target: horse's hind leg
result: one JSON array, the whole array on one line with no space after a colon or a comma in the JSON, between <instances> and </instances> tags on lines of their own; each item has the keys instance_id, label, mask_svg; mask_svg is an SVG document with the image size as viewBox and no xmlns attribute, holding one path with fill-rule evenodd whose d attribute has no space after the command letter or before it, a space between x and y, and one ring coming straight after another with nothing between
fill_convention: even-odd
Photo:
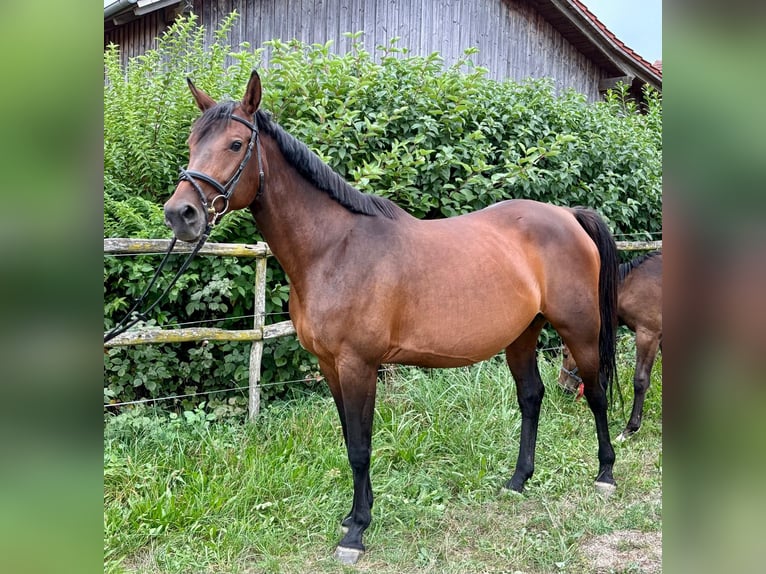
<instances>
[{"instance_id":1,"label":"horse's hind leg","mask_svg":"<svg viewBox=\"0 0 766 574\"><path fill-rule=\"evenodd\" d=\"M634 400L631 414L625 429L615 440L620 441L625 440L638 431L641 426L645 396L650 384L651 371L659 348L659 338L652 333L637 328L636 337L636 365L633 382L634 388Z\"/></svg>"},{"instance_id":2,"label":"horse's hind leg","mask_svg":"<svg viewBox=\"0 0 766 574\"><path fill-rule=\"evenodd\" d=\"M519 338L506 348L506 359L516 384L517 397L522 415L522 423L518 457L515 471L511 479L504 486L516 492L522 492L525 482L533 475L536 442L541 402L544 394L544 389L537 362L536 343L545 320L542 316L537 316Z\"/></svg>"},{"instance_id":3,"label":"horse's hind leg","mask_svg":"<svg viewBox=\"0 0 766 574\"><path fill-rule=\"evenodd\" d=\"M578 366L584 389L584 395L594 416L596 428L598 444L599 471L596 478L596 488L607 493L613 491L616 485L613 475L613 468L615 457L609 434L607 412L606 379L601 373L598 340L598 329L585 330L583 323L578 323L573 326L554 325L557 331L569 348Z\"/></svg>"}]
</instances>

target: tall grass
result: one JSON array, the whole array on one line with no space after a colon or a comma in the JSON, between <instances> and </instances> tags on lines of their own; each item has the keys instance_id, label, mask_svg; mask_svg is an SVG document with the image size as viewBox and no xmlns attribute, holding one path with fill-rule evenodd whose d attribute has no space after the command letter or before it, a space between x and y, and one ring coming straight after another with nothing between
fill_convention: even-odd
<instances>
[{"instance_id":1,"label":"tall grass","mask_svg":"<svg viewBox=\"0 0 766 574\"><path fill-rule=\"evenodd\" d=\"M627 443L616 444L618 492L606 501L594 492L593 482L598 466L594 421L584 401L576 401L556 387L557 363L540 361L546 390L540 424L535 474L522 495L508 495L499 488L511 476L517 455L520 420L513 383L504 364L496 359L470 368L446 370L403 369L379 384L374 429L371 475L376 498L372 524L365 537L368 551L356 569L377 572L582 572L589 568L579 546L593 536L625 529L657 532L661 527L661 361L655 367L641 431ZM352 485L336 411L330 396L313 394L265 408L256 424L213 420L202 408L179 417L141 409L109 419L105 427L105 572L344 572L330 555L340 536L339 520L350 509ZM633 366L628 356L619 365L627 405ZM612 437L621 432L625 419L618 405L611 413Z\"/></svg>"}]
</instances>

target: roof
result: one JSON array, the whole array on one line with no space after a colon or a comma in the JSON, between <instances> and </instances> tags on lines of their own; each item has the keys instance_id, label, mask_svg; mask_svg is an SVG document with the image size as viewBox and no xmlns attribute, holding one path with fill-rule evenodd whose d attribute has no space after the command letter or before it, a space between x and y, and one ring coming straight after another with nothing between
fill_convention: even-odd
<instances>
[{"instance_id":1,"label":"roof","mask_svg":"<svg viewBox=\"0 0 766 574\"><path fill-rule=\"evenodd\" d=\"M140 16L171 5L179 4L182 0L104 0L104 20L114 19L115 23L121 23Z\"/></svg>"},{"instance_id":2,"label":"roof","mask_svg":"<svg viewBox=\"0 0 766 574\"><path fill-rule=\"evenodd\" d=\"M659 90L662 90L662 74L661 59L652 64L629 47L604 25L587 7L582 0L530 0L542 15L576 48L593 61L615 76L631 76L633 84L639 87L646 83Z\"/></svg>"}]
</instances>

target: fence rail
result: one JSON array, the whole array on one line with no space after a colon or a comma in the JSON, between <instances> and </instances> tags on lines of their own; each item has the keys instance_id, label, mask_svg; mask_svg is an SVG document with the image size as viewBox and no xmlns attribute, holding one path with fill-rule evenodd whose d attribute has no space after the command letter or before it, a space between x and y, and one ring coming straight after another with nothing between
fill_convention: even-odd
<instances>
[{"instance_id":1,"label":"fence rail","mask_svg":"<svg viewBox=\"0 0 766 574\"><path fill-rule=\"evenodd\" d=\"M617 249L620 251L647 251L658 250L662 248L662 240L658 241L616 241Z\"/></svg>"},{"instance_id":2,"label":"fence rail","mask_svg":"<svg viewBox=\"0 0 766 574\"><path fill-rule=\"evenodd\" d=\"M247 341L260 342L296 333L291 321L287 320L282 322L251 329L230 330L217 328L182 328L172 329L150 328L141 328L126 332L105 343L104 347L125 346L132 346L144 344L163 343L178 343L204 340L217 341Z\"/></svg>"},{"instance_id":3,"label":"fence rail","mask_svg":"<svg viewBox=\"0 0 766 574\"><path fill-rule=\"evenodd\" d=\"M267 259L272 254L266 242L252 244L206 243L198 253L204 256L223 256L252 258L256 260L256 268L254 284L254 324L252 329L232 330L202 327L169 329L145 328L130 330L105 343L104 347L128 346L144 344L189 342L198 341L252 341L249 369L249 416L252 420L258 415L260 404L260 384L261 364L264 341L296 333L290 320L265 326L265 298ZM157 239L104 238L104 254L111 255L163 254L169 248L170 240ZM623 251L648 251L662 248L662 241L617 241L617 249ZM195 244L176 242L173 253L190 253Z\"/></svg>"},{"instance_id":4,"label":"fence rail","mask_svg":"<svg viewBox=\"0 0 766 574\"><path fill-rule=\"evenodd\" d=\"M164 253L170 245L171 240L167 239L104 238L104 253L112 255L131 255ZM206 242L198 253L202 255L224 256L257 258L266 257L273 255L265 242L258 242L254 244L216 243ZM178 241L174 248L173 253L190 253L196 244Z\"/></svg>"}]
</instances>

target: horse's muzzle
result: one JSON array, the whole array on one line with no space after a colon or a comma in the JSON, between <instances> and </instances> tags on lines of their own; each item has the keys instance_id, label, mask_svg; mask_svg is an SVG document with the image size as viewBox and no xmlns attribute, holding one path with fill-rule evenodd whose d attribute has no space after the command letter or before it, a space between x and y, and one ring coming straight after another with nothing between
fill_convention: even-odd
<instances>
[{"instance_id":1,"label":"horse's muzzle","mask_svg":"<svg viewBox=\"0 0 766 574\"><path fill-rule=\"evenodd\" d=\"M207 221L205 212L199 206L187 201L174 201L171 199L164 205L165 224L172 229L177 238L183 241L190 242L196 241L202 235Z\"/></svg>"}]
</instances>

